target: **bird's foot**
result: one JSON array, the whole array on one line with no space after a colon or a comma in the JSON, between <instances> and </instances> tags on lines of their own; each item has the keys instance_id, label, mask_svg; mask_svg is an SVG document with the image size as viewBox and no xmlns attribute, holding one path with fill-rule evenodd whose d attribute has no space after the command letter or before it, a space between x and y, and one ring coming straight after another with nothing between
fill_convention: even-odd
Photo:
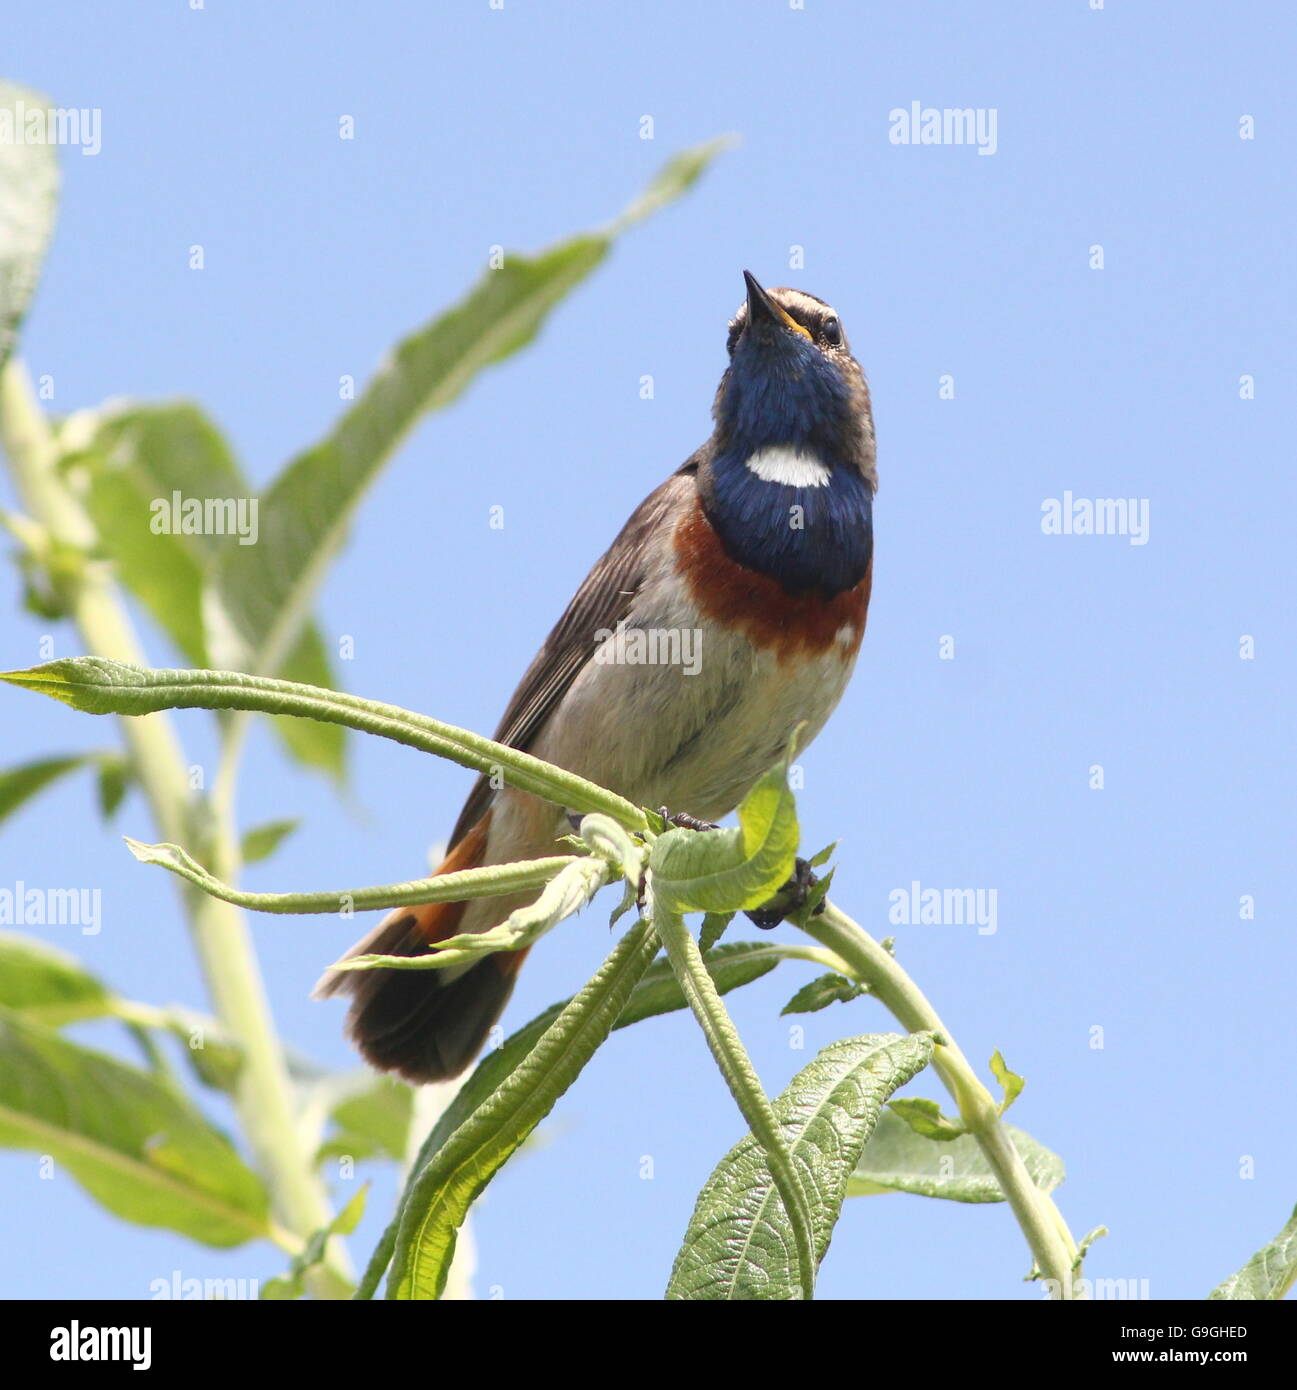
<instances>
[{"instance_id":1,"label":"bird's foot","mask_svg":"<svg viewBox=\"0 0 1297 1390\"><path fill-rule=\"evenodd\" d=\"M808 861L799 857L795 860L794 873L770 900L762 906L746 912L746 916L760 929L771 930L806 904L812 889L819 881ZM673 813L663 805L658 812L669 825L701 832L718 830L719 826L684 813ZM822 904L815 910L822 911Z\"/></svg>"},{"instance_id":2,"label":"bird's foot","mask_svg":"<svg viewBox=\"0 0 1297 1390\"><path fill-rule=\"evenodd\" d=\"M670 812L666 806L659 807L659 813L668 824L676 827L700 832L713 831L720 828L717 824L699 819L682 812L674 813Z\"/></svg>"},{"instance_id":3,"label":"bird's foot","mask_svg":"<svg viewBox=\"0 0 1297 1390\"><path fill-rule=\"evenodd\" d=\"M795 861L794 873L767 903L746 913L750 921L760 929L769 930L777 926L791 914L803 907L818 879L807 861L799 857Z\"/></svg>"}]
</instances>

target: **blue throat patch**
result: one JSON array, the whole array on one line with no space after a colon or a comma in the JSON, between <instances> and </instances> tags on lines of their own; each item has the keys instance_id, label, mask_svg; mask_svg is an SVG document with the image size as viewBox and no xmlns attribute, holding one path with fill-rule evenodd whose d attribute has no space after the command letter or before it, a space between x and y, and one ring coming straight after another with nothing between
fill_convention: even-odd
<instances>
[{"instance_id":1,"label":"blue throat patch","mask_svg":"<svg viewBox=\"0 0 1297 1390\"><path fill-rule=\"evenodd\" d=\"M746 453L739 455L728 451L715 457L711 463L712 495L706 512L729 554L736 562L775 579L790 594L819 590L830 596L853 587L865 576L872 554L872 497L868 485L855 468L831 466L831 479L820 487L800 487L762 480L747 469Z\"/></svg>"},{"instance_id":2,"label":"blue throat patch","mask_svg":"<svg viewBox=\"0 0 1297 1390\"><path fill-rule=\"evenodd\" d=\"M754 361L755 347L740 339L719 411L721 447L710 462L706 515L734 560L776 580L789 593L820 591L829 596L854 587L865 576L872 554L872 493L855 466L841 462L837 443L852 426L850 393L839 372L810 344L791 343L773 362L768 353ZM796 449L818 458L831 472L823 486L796 486L763 480L746 467L749 456L771 446Z\"/></svg>"}]
</instances>

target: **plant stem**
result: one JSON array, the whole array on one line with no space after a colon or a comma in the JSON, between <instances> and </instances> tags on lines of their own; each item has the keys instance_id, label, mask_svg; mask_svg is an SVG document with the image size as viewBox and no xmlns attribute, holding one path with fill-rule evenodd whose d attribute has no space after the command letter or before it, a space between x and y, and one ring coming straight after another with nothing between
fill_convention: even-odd
<instances>
[{"instance_id":1,"label":"plant stem","mask_svg":"<svg viewBox=\"0 0 1297 1390\"><path fill-rule=\"evenodd\" d=\"M1035 1185L1000 1118L998 1107L926 997L895 959L859 925L830 902L821 913L800 924L805 931L848 963L852 977L867 985L909 1032L934 1031L944 1040L934 1050L933 1065L958 1106L961 1120L977 1141L996 1176L1033 1253L1038 1268L1055 1298L1072 1299L1077 1246L1053 1200Z\"/></svg>"},{"instance_id":2,"label":"plant stem","mask_svg":"<svg viewBox=\"0 0 1297 1390\"><path fill-rule=\"evenodd\" d=\"M188 887L182 893L191 931L218 1020L243 1053L234 1099L244 1133L271 1190L276 1212L293 1236L304 1241L333 1218L324 1187L296 1136L291 1088L244 915L236 908ZM21 363L12 358L0 376L0 435L18 491L31 514L54 539L87 553L97 540L91 521L57 473L57 447ZM162 836L180 843L193 843L197 817L189 789L188 764L169 717L158 713L119 721L137 777ZM147 662L107 566L88 557L71 593L72 616L87 648L97 655L136 665ZM313 1272L312 1287L317 1296L344 1297L349 1291L345 1259L339 1255ZM219 834L212 848L221 862L234 862L237 855Z\"/></svg>"},{"instance_id":3,"label":"plant stem","mask_svg":"<svg viewBox=\"0 0 1297 1390\"><path fill-rule=\"evenodd\" d=\"M710 1048L749 1128L765 1151L767 1162L794 1234L804 1299L811 1300L814 1294L816 1268L810 1212L804 1188L773 1109L713 981L696 942L681 916L654 902L652 909L653 919L680 986L702 1028Z\"/></svg>"}]
</instances>

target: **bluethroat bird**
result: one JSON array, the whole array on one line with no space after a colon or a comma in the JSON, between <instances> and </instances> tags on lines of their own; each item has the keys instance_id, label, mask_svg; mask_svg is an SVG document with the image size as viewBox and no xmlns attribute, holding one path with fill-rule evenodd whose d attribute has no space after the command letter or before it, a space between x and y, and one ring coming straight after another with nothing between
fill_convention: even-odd
<instances>
[{"instance_id":1,"label":"bluethroat bird","mask_svg":"<svg viewBox=\"0 0 1297 1390\"><path fill-rule=\"evenodd\" d=\"M707 442L641 503L576 593L522 678L494 737L650 807L664 806L708 822L724 817L785 750L796 726L803 723L802 747L821 729L843 693L861 643L871 591L876 450L868 387L833 308L811 295L787 287L766 291L745 271L746 297L728 328L729 363L713 401L714 430ZM349 1033L369 1063L420 1084L455 1077L478 1055L506 1004L527 951L496 953L466 967L413 971L325 972L316 995L350 994ZM438 873L546 856L569 829L564 809L513 788L494 789L483 776L468 795ZM350 952L415 956L454 934L486 932L534 895L395 909ZM692 652L695 659L651 662L655 637L658 654Z\"/></svg>"}]
</instances>

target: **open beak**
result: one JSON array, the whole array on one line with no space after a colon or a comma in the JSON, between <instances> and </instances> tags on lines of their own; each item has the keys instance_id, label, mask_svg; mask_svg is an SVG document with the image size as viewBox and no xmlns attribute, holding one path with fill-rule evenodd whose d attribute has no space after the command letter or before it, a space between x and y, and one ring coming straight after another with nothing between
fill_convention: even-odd
<instances>
[{"instance_id":1,"label":"open beak","mask_svg":"<svg viewBox=\"0 0 1297 1390\"><path fill-rule=\"evenodd\" d=\"M768 294L751 273L743 271L747 292L748 322L752 328L764 325L784 327L809 339L811 335L809 331L795 320Z\"/></svg>"}]
</instances>

